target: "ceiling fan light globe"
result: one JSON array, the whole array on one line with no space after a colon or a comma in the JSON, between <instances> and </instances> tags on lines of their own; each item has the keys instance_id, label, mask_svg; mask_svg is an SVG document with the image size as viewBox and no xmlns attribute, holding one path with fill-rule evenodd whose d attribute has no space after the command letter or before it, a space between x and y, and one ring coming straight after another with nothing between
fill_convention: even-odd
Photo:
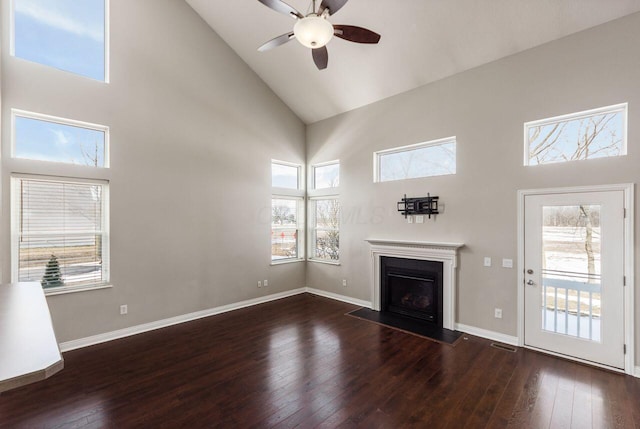
<instances>
[{"instance_id":1,"label":"ceiling fan light globe","mask_svg":"<svg viewBox=\"0 0 640 429\"><path fill-rule=\"evenodd\" d=\"M296 38L303 46L314 49L323 47L330 41L334 34L334 30L333 25L324 18L311 13L310 15L297 21L293 30Z\"/></svg>"}]
</instances>

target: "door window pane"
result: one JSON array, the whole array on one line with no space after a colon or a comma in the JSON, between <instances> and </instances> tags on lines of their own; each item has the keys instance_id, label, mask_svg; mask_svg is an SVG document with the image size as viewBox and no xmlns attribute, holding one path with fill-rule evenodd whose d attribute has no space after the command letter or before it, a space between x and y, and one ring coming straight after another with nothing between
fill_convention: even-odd
<instances>
[{"instance_id":1,"label":"door window pane","mask_svg":"<svg viewBox=\"0 0 640 429\"><path fill-rule=\"evenodd\" d=\"M600 205L579 205L575 206L543 206L542 253L542 330L554 332L599 342L601 338L601 246Z\"/></svg>"}]
</instances>

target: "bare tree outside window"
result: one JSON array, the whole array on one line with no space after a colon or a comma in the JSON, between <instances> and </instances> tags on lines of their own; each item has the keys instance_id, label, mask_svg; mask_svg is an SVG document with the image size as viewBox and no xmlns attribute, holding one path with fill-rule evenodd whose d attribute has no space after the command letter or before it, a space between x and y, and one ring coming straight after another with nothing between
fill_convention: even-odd
<instances>
[{"instance_id":1,"label":"bare tree outside window","mask_svg":"<svg viewBox=\"0 0 640 429\"><path fill-rule=\"evenodd\" d=\"M410 146L403 149L392 149L375 153L378 164L378 175L377 180L381 182L452 174L456 173L456 140L449 138L442 141L428 142Z\"/></svg>"},{"instance_id":2,"label":"bare tree outside window","mask_svg":"<svg viewBox=\"0 0 640 429\"><path fill-rule=\"evenodd\" d=\"M315 242L314 257L325 260L335 261L339 261L339 237L340 207L337 199L315 200Z\"/></svg>"},{"instance_id":3,"label":"bare tree outside window","mask_svg":"<svg viewBox=\"0 0 640 429\"><path fill-rule=\"evenodd\" d=\"M626 119L626 108L615 107L612 111L592 114L583 114L564 120L542 120L527 125L527 135L528 165L533 165L554 163L624 155L625 143Z\"/></svg>"}]
</instances>

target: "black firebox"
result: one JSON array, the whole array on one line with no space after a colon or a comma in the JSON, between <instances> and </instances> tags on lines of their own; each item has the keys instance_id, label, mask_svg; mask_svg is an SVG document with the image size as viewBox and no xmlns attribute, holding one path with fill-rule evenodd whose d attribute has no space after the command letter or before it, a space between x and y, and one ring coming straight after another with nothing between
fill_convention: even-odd
<instances>
[{"instance_id":1,"label":"black firebox","mask_svg":"<svg viewBox=\"0 0 640 429\"><path fill-rule=\"evenodd\" d=\"M381 270L381 311L418 319L435 327L443 328L443 262L389 257L380 257Z\"/></svg>"}]
</instances>

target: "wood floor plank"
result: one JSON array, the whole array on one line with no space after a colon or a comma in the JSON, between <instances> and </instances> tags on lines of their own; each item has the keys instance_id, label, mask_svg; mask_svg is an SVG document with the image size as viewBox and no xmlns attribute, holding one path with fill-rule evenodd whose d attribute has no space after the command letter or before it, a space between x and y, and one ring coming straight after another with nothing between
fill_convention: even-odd
<instances>
[{"instance_id":1,"label":"wood floor plank","mask_svg":"<svg viewBox=\"0 0 640 429\"><path fill-rule=\"evenodd\" d=\"M511 353L491 347L487 340L467 335L454 346L438 343L344 315L356 306L305 294L65 353L65 369L48 380L0 394L0 428L226 428L461 428L550 427L555 428L640 427L640 380L521 349Z\"/></svg>"}]
</instances>

